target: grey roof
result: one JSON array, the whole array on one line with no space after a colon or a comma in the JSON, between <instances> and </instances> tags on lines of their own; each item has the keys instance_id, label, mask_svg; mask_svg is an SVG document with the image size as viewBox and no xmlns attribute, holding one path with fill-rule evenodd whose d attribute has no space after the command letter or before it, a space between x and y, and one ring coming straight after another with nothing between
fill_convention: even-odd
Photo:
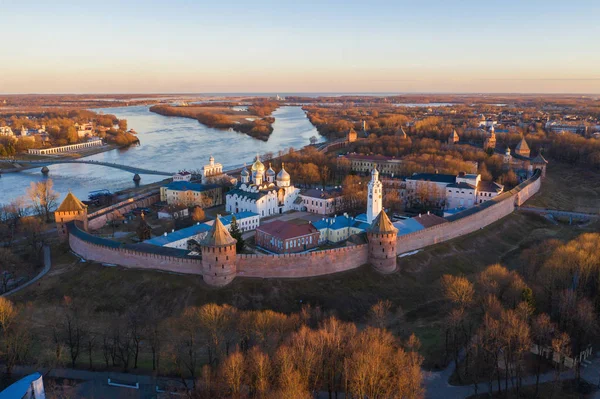
<instances>
[{"instance_id":1,"label":"grey roof","mask_svg":"<svg viewBox=\"0 0 600 399\"><path fill-rule=\"evenodd\" d=\"M473 185L468 183L462 182L459 183L456 183L450 184L446 187L450 188L469 189L473 189L477 188Z\"/></svg>"},{"instance_id":2,"label":"grey roof","mask_svg":"<svg viewBox=\"0 0 600 399\"><path fill-rule=\"evenodd\" d=\"M416 173L406 179L411 180L430 181L434 182L447 183L451 184L456 182L456 176L454 175L443 174L431 173Z\"/></svg>"},{"instance_id":3,"label":"grey roof","mask_svg":"<svg viewBox=\"0 0 600 399\"><path fill-rule=\"evenodd\" d=\"M480 181L477 187L479 191L488 192L495 192L497 193L501 192L504 188L504 186L495 182L491 181Z\"/></svg>"},{"instance_id":4,"label":"grey roof","mask_svg":"<svg viewBox=\"0 0 600 399\"><path fill-rule=\"evenodd\" d=\"M309 189L301 191L300 195L307 197L323 199L335 198L336 197L341 196L343 190L339 189L322 190L316 189Z\"/></svg>"},{"instance_id":5,"label":"grey roof","mask_svg":"<svg viewBox=\"0 0 600 399\"><path fill-rule=\"evenodd\" d=\"M232 195L237 195L242 197L251 199L256 201L264 196L269 192L267 191L250 192L237 188L236 189L230 190L227 194L227 196Z\"/></svg>"}]
</instances>

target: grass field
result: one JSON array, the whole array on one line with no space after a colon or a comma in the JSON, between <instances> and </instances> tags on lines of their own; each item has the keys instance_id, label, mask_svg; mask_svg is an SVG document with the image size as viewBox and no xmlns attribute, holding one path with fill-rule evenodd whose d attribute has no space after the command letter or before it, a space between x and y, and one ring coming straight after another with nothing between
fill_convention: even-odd
<instances>
[{"instance_id":1,"label":"grass field","mask_svg":"<svg viewBox=\"0 0 600 399\"><path fill-rule=\"evenodd\" d=\"M547 176L543 181L540 193L527 202L526 205L588 213L600 213L600 173L587 169L566 164L549 163L547 171Z\"/></svg>"}]
</instances>

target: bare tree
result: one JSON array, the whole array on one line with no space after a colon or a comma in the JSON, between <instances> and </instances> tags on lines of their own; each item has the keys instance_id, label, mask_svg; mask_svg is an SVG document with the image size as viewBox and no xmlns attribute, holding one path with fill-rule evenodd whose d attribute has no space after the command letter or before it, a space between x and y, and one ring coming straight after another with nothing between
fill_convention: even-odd
<instances>
[{"instance_id":1,"label":"bare tree","mask_svg":"<svg viewBox=\"0 0 600 399\"><path fill-rule=\"evenodd\" d=\"M27 194L33 205L33 207L37 215L44 218L46 222L50 222L52 213L56 207L59 196L59 194L53 190L53 181L49 179L37 182L32 182L29 189L27 190Z\"/></svg>"},{"instance_id":2,"label":"bare tree","mask_svg":"<svg viewBox=\"0 0 600 399\"><path fill-rule=\"evenodd\" d=\"M390 300L381 300L371 307L370 312L370 322L372 326L382 329L387 328L390 321L392 304Z\"/></svg>"},{"instance_id":3,"label":"bare tree","mask_svg":"<svg viewBox=\"0 0 600 399\"><path fill-rule=\"evenodd\" d=\"M7 246L11 246L16 234L22 218L26 215L27 209L23 198L19 197L8 204L0 206L0 240L4 240L4 244Z\"/></svg>"},{"instance_id":4,"label":"bare tree","mask_svg":"<svg viewBox=\"0 0 600 399\"><path fill-rule=\"evenodd\" d=\"M222 362L221 369L221 373L224 382L227 387L232 398L239 398L245 374L244 361L244 356L241 352L237 351L232 353Z\"/></svg>"}]
</instances>

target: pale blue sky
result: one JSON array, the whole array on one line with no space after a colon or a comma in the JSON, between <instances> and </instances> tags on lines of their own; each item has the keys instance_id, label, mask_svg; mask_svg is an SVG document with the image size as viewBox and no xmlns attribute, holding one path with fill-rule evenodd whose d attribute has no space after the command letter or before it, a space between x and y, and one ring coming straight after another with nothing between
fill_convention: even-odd
<instances>
[{"instance_id":1,"label":"pale blue sky","mask_svg":"<svg viewBox=\"0 0 600 399\"><path fill-rule=\"evenodd\" d=\"M54 1L0 0L0 93L171 92L563 92L600 93L600 1L543 1L539 0L473 1L258 1Z\"/></svg>"}]
</instances>

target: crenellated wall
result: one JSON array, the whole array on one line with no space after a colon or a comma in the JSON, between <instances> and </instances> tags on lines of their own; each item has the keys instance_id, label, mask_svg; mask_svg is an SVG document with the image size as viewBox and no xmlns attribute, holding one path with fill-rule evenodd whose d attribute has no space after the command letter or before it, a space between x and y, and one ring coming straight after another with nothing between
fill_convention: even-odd
<instances>
[{"instance_id":1,"label":"crenellated wall","mask_svg":"<svg viewBox=\"0 0 600 399\"><path fill-rule=\"evenodd\" d=\"M270 255L237 255L235 261L238 277L277 278L292 278L324 275L353 269L370 262L368 244L298 254ZM69 227L69 242L72 250L84 258L99 262L115 264L134 268L164 270L173 272L202 275L202 263L200 258L187 256L187 251L153 246L146 244L123 245L114 241L91 235L72 223ZM516 207L522 204L540 190L541 180L539 170L533 177L515 188L485 203L448 218L449 222L396 238L396 252L400 254L452 239L475 231L497 221L513 212ZM89 221L90 227L98 219L117 211L147 205L151 199L145 198L138 201L129 202L99 215Z\"/></svg>"},{"instance_id":2,"label":"crenellated wall","mask_svg":"<svg viewBox=\"0 0 600 399\"><path fill-rule=\"evenodd\" d=\"M399 236L397 240L397 254L401 254L442 242L468 234L487 226L510 214L519 206L533 195L538 192L541 186L541 180L538 172L533 177L511 190L487 202L460 213L447 219L451 222L438 225L405 235Z\"/></svg>"},{"instance_id":3,"label":"crenellated wall","mask_svg":"<svg viewBox=\"0 0 600 399\"><path fill-rule=\"evenodd\" d=\"M368 246L364 244L355 246L332 249L299 254L265 255L237 255L237 275L243 277L280 278L309 277L334 273L356 268L368 262Z\"/></svg>"},{"instance_id":4,"label":"crenellated wall","mask_svg":"<svg viewBox=\"0 0 600 399\"><path fill-rule=\"evenodd\" d=\"M152 253L142 249L138 250L128 247L115 246L113 241L99 238L91 235L78 228L77 226L71 225L69 231L69 243L72 250L85 259L100 262L135 268L161 270L180 273L202 275L202 269L201 259L197 258L173 256L157 253Z\"/></svg>"}]
</instances>

